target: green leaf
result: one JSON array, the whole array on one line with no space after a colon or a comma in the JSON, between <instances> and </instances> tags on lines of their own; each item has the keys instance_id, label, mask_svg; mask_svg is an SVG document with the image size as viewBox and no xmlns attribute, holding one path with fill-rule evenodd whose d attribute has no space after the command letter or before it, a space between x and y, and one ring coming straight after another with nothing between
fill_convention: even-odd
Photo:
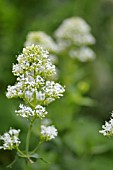
<instances>
[{"instance_id":1,"label":"green leaf","mask_svg":"<svg viewBox=\"0 0 113 170\"><path fill-rule=\"evenodd\" d=\"M41 157L36 153L29 155L29 158L32 158L33 162L37 161L39 159L46 163L50 163L48 162L43 158Z\"/></svg>"}]
</instances>

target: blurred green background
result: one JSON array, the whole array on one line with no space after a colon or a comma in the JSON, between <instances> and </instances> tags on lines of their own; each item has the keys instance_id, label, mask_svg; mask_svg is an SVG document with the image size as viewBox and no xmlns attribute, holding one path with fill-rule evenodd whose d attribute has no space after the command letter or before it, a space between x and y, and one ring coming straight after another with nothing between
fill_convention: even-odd
<instances>
[{"instance_id":1,"label":"blurred green background","mask_svg":"<svg viewBox=\"0 0 113 170\"><path fill-rule=\"evenodd\" d=\"M98 132L105 120L109 119L111 110L113 109L112 103L113 97L113 0L96 0L94 1L88 0L14 0L0 0L0 128L0 133L3 133L8 130L10 126L21 129L21 140L24 140L27 130L26 121L16 116L14 112L21 100L16 99L8 100L5 96L6 89L9 84L13 85L15 81L15 78L12 73L12 63L16 63L16 58L15 56L21 53L27 35L29 31L43 31L52 36L54 31L64 19L74 16L80 16L91 26L92 32L96 40L96 44L92 47L96 54L96 60L87 64L82 64L84 71L85 68L86 78L90 84L90 90L85 95L95 100L95 104L92 105L79 102L72 102L72 97L65 94L63 98L51 104L48 108L50 116L58 128L59 132L58 138L54 141L44 144L39 151L44 158L48 160L49 164L43 163L42 161L38 161L32 165L29 166L29 170L83 170L113 170L113 138L108 139L104 137ZM5 170L7 165L14 159L15 152L5 151L0 151L0 170ZM24 167L24 162L20 158L12 169L27 170ZM36 145L36 136L31 141L31 149L35 143ZM62 68L62 59L59 59L59 68ZM63 77L67 76L62 74L60 81L64 84ZM76 94L76 86L72 92ZM36 128L34 128L34 134L36 134ZM68 58L65 58L66 61L68 62Z\"/></svg>"}]
</instances>

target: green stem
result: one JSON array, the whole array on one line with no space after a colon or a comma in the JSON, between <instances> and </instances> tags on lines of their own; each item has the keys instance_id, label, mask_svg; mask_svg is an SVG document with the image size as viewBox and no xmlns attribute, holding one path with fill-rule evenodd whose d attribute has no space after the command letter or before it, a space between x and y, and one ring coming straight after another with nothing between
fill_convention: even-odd
<instances>
[{"instance_id":1,"label":"green stem","mask_svg":"<svg viewBox=\"0 0 113 170\"><path fill-rule=\"evenodd\" d=\"M41 144L44 142L42 141L40 141L33 151L30 153L32 154L36 152Z\"/></svg>"},{"instance_id":2,"label":"green stem","mask_svg":"<svg viewBox=\"0 0 113 170\"><path fill-rule=\"evenodd\" d=\"M26 158L27 161L28 159L27 163L27 165L29 161L29 163L33 163L33 162L29 157L29 155L24 154L18 147L16 148L17 152L21 155L18 156Z\"/></svg>"},{"instance_id":3,"label":"green stem","mask_svg":"<svg viewBox=\"0 0 113 170\"><path fill-rule=\"evenodd\" d=\"M29 149L29 145L31 132L32 127L34 122L36 118L35 117L31 120L30 124L27 135L26 140L26 154L28 154Z\"/></svg>"},{"instance_id":4,"label":"green stem","mask_svg":"<svg viewBox=\"0 0 113 170\"><path fill-rule=\"evenodd\" d=\"M27 102L30 106L31 108L35 108L35 106L30 102L28 102L30 101L25 98L23 98L25 102Z\"/></svg>"},{"instance_id":5,"label":"green stem","mask_svg":"<svg viewBox=\"0 0 113 170\"><path fill-rule=\"evenodd\" d=\"M16 148L17 152L23 157L27 157L27 155L22 152L17 146Z\"/></svg>"},{"instance_id":6,"label":"green stem","mask_svg":"<svg viewBox=\"0 0 113 170\"><path fill-rule=\"evenodd\" d=\"M32 123L30 123L30 124L27 135L26 140L26 152L28 155L29 147L29 143L31 131L32 127Z\"/></svg>"}]
</instances>

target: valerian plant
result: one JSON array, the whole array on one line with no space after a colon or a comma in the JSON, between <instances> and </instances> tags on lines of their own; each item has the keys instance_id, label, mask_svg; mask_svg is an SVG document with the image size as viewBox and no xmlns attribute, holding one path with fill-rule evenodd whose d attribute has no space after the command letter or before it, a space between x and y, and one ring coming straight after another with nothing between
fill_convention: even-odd
<instances>
[{"instance_id":1,"label":"valerian plant","mask_svg":"<svg viewBox=\"0 0 113 170\"><path fill-rule=\"evenodd\" d=\"M51 153L55 158L53 168L57 163L57 169L69 169L69 161L66 161L70 159L69 155L74 153L78 159L81 159L80 156L90 152L87 148L87 137L84 138L83 131L84 133L84 127L80 123L81 115L78 116L78 113L80 113L80 109L84 106L91 106L95 104L94 100L89 97L87 93L90 87L90 82L89 78L92 68L88 72L88 67L90 66L90 62L95 60L96 56L94 50L89 46L95 44L95 39L91 33L91 28L89 24L85 20L80 17L72 17L64 20L53 33L53 38L43 32L37 31L29 32L26 38L26 41L24 45L35 43L36 44L41 45L45 48L48 48L51 55L58 57L57 69L58 67L58 77L62 83L66 85L66 94L59 104L59 100L49 107L51 116L62 133L62 136L59 137L59 142L55 151L47 151L47 155L50 155L51 160ZM42 168L40 164L40 169L51 169L48 164ZM89 135L90 136L89 128L85 127L85 129ZM83 117L83 121L89 126L88 122ZM67 166L58 162L63 162L67 162ZM59 109L59 105L61 106ZM68 151L69 148L69 153ZM42 152L43 154L43 149ZM74 167L77 165L73 166Z\"/></svg>"},{"instance_id":2,"label":"valerian plant","mask_svg":"<svg viewBox=\"0 0 113 170\"><path fill-rule=\"evenodd\" d=\"M26 138L26 147L24 151L20 150L19 145L21 144L21 140L19 138L20 129L17 130L12 128L7 132L0 136L0 140L2 141L2 146L0 146L0 149L9 150L15 149L17 152L17 156L25 158L28 162L32 163L33 162L32 158L42 158L37 154L37 150L40 144L46 141L49 141L57 136L58 132L54 125L48 126L43 125L45 124L41 124L40 130L40 134L36 135L39 136L39 141L37 141L37 145L33 150L29 150L30 140L31 133L33 125L36 119L43 120L48 113L46 110L46 106L55 100L63 96L64 91L65 91L64 87L54 81L53 78L56 73L55 66L51 62L48 51L47 51L40 46L36 45L32 45L30 46L25 47L27 48L23 48L22 54L18 55L17 58L17 64L13 64L13 68L12 70L13 74L17 77L16 82L13 86L8 86L6 94L7 98L20 98L23 100L24 104L23 103L19 105L19 109L15 111L17 115L27 119L29 121L29 125L28 132Z\"/></svg>"},{"instance_id":3,"label":"valerian plant","mask_svg":"<svg viewBox=\"0 0 113 170\"><path fill-rule=\"evenodd\" d=\"M58 58L57 68L58 68L58 77L61 83L66 85L66 92L63 100L58 100L51 105L48 109L50 109L50 113L52 118L56 123L57 126L62 134L59 138L57 145L56 151L51 150L47 150L47 156L52 160L53 166L57 169L73 169L72 166L76 168L76 163L72 163L72 159L81 160L83 154L88 155L87 159L92 155L91 151L93 150L95 144L92 144L92 138L91 133L94 129L94 125L90 130L90 121L84 118L85 116L82 117L80 113L82 106L94 106L95 102L88 96L88 92L90 88L91 78L90 80L92 66L90 70L90 62L94 61L96 57L95 53L91 47L91 45L95 44L95 39L91 32L91 27L83 18L74 16L66 19L56 28L54 32L52 37L51 37L45 33L38 31L29 32L26 38L25 46L33 43L41 45L45 48L48 48L51 55ZM49 170L52 168L47 164L43 164L43 168L40 164L40 169L45 169ZM87 133L84 137L84 129ZM72 158L73 154L77 155ZM90 151L88 149L90 144ZM53 41L53 47L51 45ZM61 106L59 109L59 105ZM46 151L42 151L42 153Z\"/></svg>"}]
</instances>

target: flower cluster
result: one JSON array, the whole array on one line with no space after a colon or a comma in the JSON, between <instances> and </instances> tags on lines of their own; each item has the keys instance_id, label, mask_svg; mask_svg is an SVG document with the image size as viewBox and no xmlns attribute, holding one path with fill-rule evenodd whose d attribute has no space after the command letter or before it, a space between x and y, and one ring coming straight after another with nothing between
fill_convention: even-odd
<instances>
[{"instance_id":1,"label":"flower cluster","mask_svg":"<svg viewBox=\"0 0 113 170\"><path fill-rule=\"evenodd\" d=\"M38 45L32 45L23 49L23 53L17 56L17 61L18 63L13 65L13 69L12 71L15 76L17 76L17 82L12 86L8 86L6 95L8 98L12 98L17 97L22 98L26 103L26 105L22 104L19 105L19 110L14 111L20 116L26 118L31 122L37 118L43 119L46 115L48 113L46 110L45 106L47 105L56 99L60 98L65 90L59 83L55 83L53 80L53 76L56 74L55 65L53 65L49 57L48 52ZM41 136L47 140L53 139L57 135L57 131L54 126L48 127L46 127L42 125L43 129L43 131L41 127Z\"/></svg>"},{"instance_id":2,"label":"flower cluster","mask_svg":"<svg viewBox=\"0 0 113 170\"><path fill-rule=\"evenodd\" d=\"M95 59L95 54L91 48L87 47L82 47L78 49L71 49L70 52L70 56L71 58L75 58L82 62L91 61Z\"/></svg>"},{"instance_id":3,"label":"flower cluster","mask_svg":"<svg viewBox=\"0 0 113 170\"><path fill-rule=\"evenodd\" d=\"M71 58L75 58L81 62L85 62L96 59L95 58L95 55L93 51L88 47L86 47L95 43L95 39L91 33L89 32L91 31L90 27L82 18L78 17L73 17L71 18L65 19L62 24L58 27L54 34L57 41L58 46L61 52L62 51L67 51L67 52Z\"/></svg>"},{"instance_id":4,"label":"flower cluster","mask_svg":"<svg viewBox=\"0 0 113 170\"><path fill-rule=\"evenodd\" d=\"M103 130L98 131L103 134L105 136L112 136L113 134L113 113L112 111L111 118L108 122L106 120L105 125L102 125Z\"/></svg>"},{"instance_id":5,"label":"flower cluster","mask_svg":"<svg viewBox=\"0 0 113 170\"><path fill-rule=\"evenodd\" d=\"M14 111L18 114L17 115L23 116L21 117L29 118L34 116L40 118L46 117L45 116L47 113L46 109L44 109L46 108L40 105L37 105L34 110L30 107L29 106L25 106L22 104L20 104L19 107L21 109Z\"/></svg>"},{"instance_id":6,"label":"flower cluster","mask_svg":"<svg viewBox=\"0 0 113 170\"><path fill-rule=\"evenodd\" d=\"M13 65L13 71L12 71L15 76L17 76L17 81L15 85L13 86L8 86L7 92L6 95L9 98L18 97L22 98L26 101L32 105L36 105L35 106L39 104L43 105L47 105L51 102L60 97L65 90L64 89L59 83L56 83L51 80L53 76L56 73L55 68L55 67L51 62L48 56L48 52L42 49L43 48L37 45L33 45L23 49L23 53L17 57L18 64Z\"/></svg>"},{"instance_id":7,"label":"flower cluster","mask_svg":"<svg viewBox=\"0 0 113 170\"><path fill-rule=\"evenodd\" d=\"M5 133L1 136L0 135L0 140L4 141L3 142L3 146L0 146L0 149L9 150L16 149L14 148L18 147L21 142L20 141L18 137L19 135L20 130L12 129L10 129L9 132Z\"/></svg>"},{"instance_id":8,"label":"flower cluster","mask_svg":"<svg viewBox=\"0 0 113 170\"><path fill-rule=\"evenodd\" d=\"M67 19L63 21L63 22L55 32L55 37L59 40L57 41L61 41L65 42L65 45L69 46L74 44L75 45L77 46L86 45L94 44L95 43L95 39L94 38L91 34L90 32L90 28L89 26L82 18L78 17L74 17Z\"/></svg>"},{"instance_id":9,"label":"flower cluster","mask_svg":"<svg viewBox=\"0 0 113 170\"><path fill-rule=\"evenodd\" d=\"M53 139L57 136L57 132L58 133L56 128L53 126L48 126L42 125L41 128L41 137L45 139L47 141Z\"/></svg>"},{"instance_id":10,"label":"flower cluster","mask_svg":"<svg viewBox=\"0 0 113 170\"><path fill-rule=\"evenodd\" d=\"M25 46L29 46L33 44L37 45L41 45L43 48L48 49L50 50L48 51L55 52L57 50L57 46L53 39L48 35L44 32L40 31L33 31L35 32L30 32L27 36L25 44Z\"/></svg>"}]
</instances>

